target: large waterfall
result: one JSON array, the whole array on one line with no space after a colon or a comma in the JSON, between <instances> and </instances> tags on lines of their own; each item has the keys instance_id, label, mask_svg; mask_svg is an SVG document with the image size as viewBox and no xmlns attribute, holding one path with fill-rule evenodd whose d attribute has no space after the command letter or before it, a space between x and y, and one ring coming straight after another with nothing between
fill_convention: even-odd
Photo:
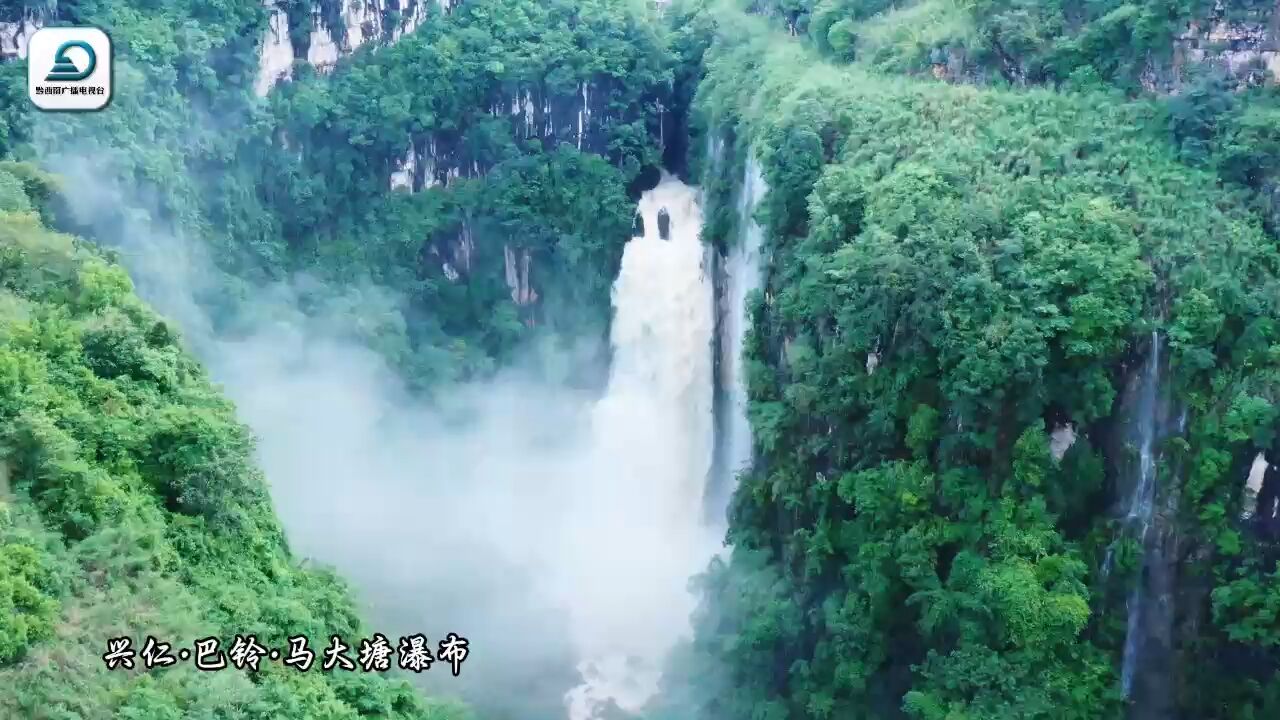
<instances>
[{"instance_id":1,"label":"large waterfall","mask_svg":"<svg viewBox=\"0 0 1280 720\"><path fill-rule=\"evenodd\" d=\"M590 518L589 533L574 532L561 550L569 557L606 557L609 564L560 562L574 577L563 578L575 639L585 683L568 694L571 720L596 717L611 701L633 713L655 693L664 657L679 635L686 632L694 600L686 588L689 577L702 569L719 545L719 534L703 522L702 504L714 446L712 335L714 328L714 296L700 233L702 221L697 192L671 177L664 177L658 186L644 194L639 205L638 235L627 244L614 288L613 363L606 391L591 412L591 453L613 462L591 462L591 466L613 468L574 500L574 517Z\"/></svg>"},{"instance_id":2,"label":"large waterfall","mask_svg":"<svg viewBox=\"0 0 1280 720\"><path fill-rule=\"evenodd\" d=\"M686 589L687 582L720 547L726 502L736 476L751 464L752 448L742 351L748 325L747 299L760 285L760 256L763 232L752 216L767 190L758 163L749 155L738 205L740 234L724 261L719 331L722 399L718 438L713 414L712 335L715 329L713 286L708 273L707 250L700 240L701 213L696 192L669 176L640 199L635 236L626 248L614 288L613 365L607 391L592 412L593 452L621 460L615 475L600 480L599 493L578 497L581 515L593 517L599 530L591 535L600 542L616 541L618 528L629 528L616 556L619 577L578 577L565 587L600 589L582 601L574 622L585 683L568 694L571 720L593 718L611 702L626 710L636 712L657 690L664 655L686 626L694 601ZM576 566L594 574L601 569L586 564ZM720 460L712 473L713 452ZM704 497L712 512L704 513Z\"/></svg>"},{"instance_id":3,"label":"large waterfall","mask_svg":"<svg viewBox=\"0 0 1280 720\"><path fill-rule=\"evenodd\" d=\"M446 674L420 678L430 692L457 693L515 716L543 716L565 707L571 720L598 719L614 705L634 713L656 692L666 654L687 630L695 601L687 584L722 546L723 524L706 522L705 504L716 439L714 371L715 296L697 191L666 175L638 204L640 234L627 243L613 290L612 363L604 394L588 399L549 380L515 371L452 389L435 407L416 403L376 352L326 331L323 318L308 320L298 312L292 285L258 292L265 319L236 338L220 336L194 299L210 264L197 245L137 231L123 254L151 301L180 322L188 338L258 436L258 455L295 552L335 567L354 582L378 630L390 634L458 632L470 639L473 652L460 679ZM739 318L747 288L730 289ZM741 327L726 336L736 352L741 343ZM580 681L561 674L576 659ZM749 459L749 442L734 444Z\"/></svg>"}]
</instances>

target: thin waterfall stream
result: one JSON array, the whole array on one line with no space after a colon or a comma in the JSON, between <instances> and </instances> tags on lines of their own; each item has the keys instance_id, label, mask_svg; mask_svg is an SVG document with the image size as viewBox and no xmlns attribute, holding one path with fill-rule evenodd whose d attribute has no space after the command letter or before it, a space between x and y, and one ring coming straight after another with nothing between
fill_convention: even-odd
<instances>
[{"instance_id":1,"label":"thin waterfall stream","mask_svg":"<svg viewBox=\"0 0 1280 720\"><path fill-rule=\"evenodd\" d=\"M1176 515L1179 494L1175 480L1179 474L1177 457L1164 457L1162 447L1169 438L1182 435L1186 431L1187 409L1179 410L1165 388L1168 363L1159 331L1152 331L1146 361L1131 386L1127 406L1129 442L1137 451L1136 463L1129 465L1133 482L1123 516L1124 534L1138 545L1140 553L1126 601L1127 621L1121 668L1122 695L1128 703L1131 720L1168 720L1174 716L1175 662L1174 639L1178 581L1179 538L1172 520ZM1103 570L1110 570L1111 552Z\"/></svg>"},{"instance_id":2,"label":"thin waterfall stream","mask_svg":"<svg viewBox=\"0 0 1280 720\"><path fill-rule=\"evenodd\" d=\"M761 256L764 231L753 218L768 189L755 156L748 152L738 204L738 232L735 244L729 248L723 264L721 318L719 332L721 397L723 406L719 409L722 419L718 426L716 473L708 490L708 504L712 522L723 522L727 505L738 475L748 469L752 462L752 432L748 415L747 377L743 353L749 322L747 303L749 298L761 285Z\"/></svg>"},{"instance_id":3,"label":"thin waterfall stream","mask_svg":"<svg viewBox=\"0 0 1280 720\"><path fill-rule=\"evenodd\" d=\"M1160 338L1154 330L1151 336L1151 349L1140 382L1138 402L1135 412L1137 417L1136 429L1139 456L1137 481L1129 501L1125 522L1128 527L1135 529L1135 534L1144 547L1144 556L1141 569L1146 570L1147 542L1155 505L1156 485L1155 436L1157 428L1157 396L1160 369ZM1143 636L1143 614L1145 603L1145 581L1140 577L1131 592L1127 603L1128 621L1122 668L1122 685L1125 698L1131 697L1135 669L1139 661Z\"/></svg>"}]
</instances>

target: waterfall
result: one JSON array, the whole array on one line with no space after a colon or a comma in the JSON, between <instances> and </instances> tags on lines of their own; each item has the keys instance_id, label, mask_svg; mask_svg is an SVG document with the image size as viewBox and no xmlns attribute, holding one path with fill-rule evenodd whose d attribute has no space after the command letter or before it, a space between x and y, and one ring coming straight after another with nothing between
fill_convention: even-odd
<instances>
[{"instance_id":1,"label":"waterfall","mask_svg":"<svg viewBox=\"0 0 1280 720\"><path fill-rule=\"evenodd\" d=\"M1265 476L1270 465L1266 458L1265 453L1259 452L1252 463L1246 481L1246 491L1241 519L1251 519L1257 510L1258 500L1263 488Z\"/></svg>"},{"instance_id":2,"label":"waterfall","mask_svg":"<svg viewBox=\"0 0 1280 720\"><path fill-rule=\"evenodd\" d=\"M613 290L612 363L606 388L598 398L583 399L552 383L518 374L454 390L437 408L414 405L383 360L366 348L334 339L296 314L291 287L257 293L259 307L271 309L248 337L220 337L193 293L213 276L202 246L136 231L124 256L149 299L177 321L259 438L258 455L295 551L337 567L370 600L369 613L392 633L456 631L471 640L474 655L458 681L471 702L524 709L548 685L570 720L597 720L613 706L635 713L656 693L668 650L688 631L695 600L687 585L721 546L722 532L704 523L703 506L714 446L713 377L714 292L700 235L702 220L697 191L666 175L638 204L644 232L627 243ZM581 681L558 675L564 661L576 662ZM663 239L658 216L668 218Z\"/></svg>"},{"instance_id":3,"label":"waterfall","mask_svg":"<svg viewBox=\"0 0 1280 720\"><path fill-rule=\"evenodd\" d=\"M738 474L747 469L752 462L752 434L747 412L747 398L743 346L749 323L747 312L747 299L761 284L760 264L763 230L755 221L753 216L768 189L754 155L749 152L738 203L739 227L738 241L729 251L724 264L723 311L720 330L721 376L724 403L717 469L709 505L716 521L723 522L724 510Z\"/></svg>"},{"instance_id":4,"label":"waterfall","mask_svg":"<svg viewBox=\"0 0 1280 720\"><path fill-rule=\"evenodd\" d=\"M664 173L662 181L639 200L639 235L627 243L613 291L614 317L611 334L614 356L606 391L590 412L592 466L612 469L572 500L575 517L590 525L567 540L566 551L587 561L564 564L576 576L562 578L562 586L572 591L566 598L584 683L567 694L570 720L594 719L612 703L634 713L656 692L665 655L680 635L686 634L694 600L687 588L688 578L702 569L718 547L718 535L703 522L702 506L714 445L712 333L714 329L714 297L700 234L702 219L696 191ZM660 213L668 218L666 233L660 233Z\"/></svg>"},{"instance_id":5,"label":"waterfall","mask_svg":"<svg viewBox=\"0 0 1280 720\"><path fill-rule=\"evenodd\" d=\"M205 246L130 225L122 254L145 297L181 325L189 347L199 354L258 438L257 454L294 551L339 569L368 600L367 611L389 633L454 631L470 639L474 657L447 689L508 717L547 717L543 709L566 711L570 720L597 720L615 707L635 713L655 694L668 651L688 632L695 600L687 584L722 546L723 529L706 523L704 506L715 444L714 367L715 298L697 191L666 175L639 203L640 233L626 244L613 290L612 359L608 381L599 397L585 397L546 378L517 371L452 389L428 406L412 400L379 354L330 332L323 311L312 321L301 312L298 296L313 289L299 281L255 289L255 308L263 314L232 335L220 334L196 298L215 277ZM423 173L436 153L422 149L416 170ZM563 676L575 663L578 677Z\"/></svg>"},{"instance_id":6,"label":"waterfall","mask_svg":"<svg viewBox=\"0 0 1280 720\"><path fill-rule=\"evenodd\" d=\"M1129 504L1127 520L1138 524L1144 537L1150 525L1155 501L1155 471L1154 444L1156 428L1157 396L1159 379L1160 341L1158 333L1153 331L1151 338L1151 348L1142 381L1138 412L1139 416L1138 432L1139 436L1139 477Z\"/></svg>"},{"instance_id":7,"label":"waterfall","mask_svg":"<svg viewBox=\"0 0 1280 720\"><path fill-rule=\"evenodd\" d=\"M1167 465L1159 471L1159 446L1166 438L1186 432L1187 412L1175 414L1169 398L1161 392L1162 358L1160 334L1152 331L1147 362L1129 388L1125 411L1130 420L1128 441L1138 448L1137 462L1128 475L1134 479L1123 520L1126 534L1138 541L1142 549L1138 575L1127 595L1127 624L1121 671L1122 695L1129 702L1131 720L1166 720L1173 716L1174 621L1177 586L1178 536L1169 519L1177 513L1177 491L1172 479L1178 475L1177 467Z\"/></svg>"},{"instance_id":8,"label":"waterfall","mask_svg":"<svg viewBox=\"0 0 1280 720\"><path fill-rule=\"evenodd\" d=\"M1125 523L1137 530L1136 534L1145 547L1153 513L1155 496L1155 467L1154 446L1156 429L1157 395L1159 378L1160 344L1158 333L1153 331L1151 338L1151 348L1146 366L1142 375L1136 411L1139 454L1138 478L1129 502ZM1122 668L1122 684L1124 697L1130 697L1142 639L1145 582L1141 578L1135 585L1128 599L1128 621ZM1144 549L1143 570L1146 566L1147 554Z\"/></svg>"}]
</instances>

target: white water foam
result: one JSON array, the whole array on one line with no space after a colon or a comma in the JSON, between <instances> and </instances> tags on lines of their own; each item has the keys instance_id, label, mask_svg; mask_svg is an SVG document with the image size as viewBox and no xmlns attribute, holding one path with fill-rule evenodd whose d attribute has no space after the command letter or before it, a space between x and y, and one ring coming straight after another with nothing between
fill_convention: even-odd
<instances>
[{"instance_id":1,"label":"white water foam","mask_svg":"<svg viewBox=\"0 0 1280 720\"><path fill-rule=\"evenodd\" d=\"M612 466L613 470L574 498L572 516L588 524L561 538L565 588L574 589L567 602L585 683L566 695L571 720L595 718L612 701L625 711L636 712L656 691L666 653L689 628L688 621L695 602L687 587L689 577L701 570L719 545L719 536L702 522L702 499L711 464L714 439L712 368L713 290L699 236L703 221L696 191L670 176L642 196L638 209L645 231L627 244L614 288L613 364L607 390L592 411L591 467ZM664 209L670 222L666 240L661 237L659 215Z\"/></svg>"}]
</instances>

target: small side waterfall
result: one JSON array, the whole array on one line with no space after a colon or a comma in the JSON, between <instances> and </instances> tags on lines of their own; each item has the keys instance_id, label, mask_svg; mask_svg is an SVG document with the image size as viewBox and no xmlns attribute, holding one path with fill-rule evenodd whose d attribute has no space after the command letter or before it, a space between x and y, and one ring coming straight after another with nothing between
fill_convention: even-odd
<instances>
[{"instance_id":1,"label":"small side waterfall","mask_svg":"<svg viewBox=\"0 0 1280 720\"><path fill-rule=\"evenodd\" d=\"M700 240L702 221L697 191L666 175L658 185L640 198L636 236L626 246L614 288L613 363L606 391L591 412L591 467L611 469L573 499L574 515L590 527L572 539L592 547L565 547L566 555L606 559L567 564L583 575L564 578L561 584L575 593L567 599L584 682L567 695L570 720L589 720L600 717L613 703L626 712L636 712L657 690L665 654L687 629L695 602L686 585L689 577L702 570L720 544L720 535L703 522L703 499L711 467L714 441L712 336L714 329L714 295L705 249Z\"/></svg>"},{"instance_id":2,"label":"small side waterfall","mask_svg":"<svg viewBox=\"0 0 1280 720\"><path fill-rule=\"evenodd\" d=\"M1244 500L1244 505L1241 518L1247 520L1253 518L1258 509L1258 499L1262 492L1265 477L1270 465L1264 453L1259 451L1252 463L1246 481L1246 492Z\"/></svg>"},{"instance_id":3,"label":"small side waterfall","mask_svg":"<svg viewBox=\"0 0 1280 720\"><path fill-rule=\"evenodd\" d=\"M761 286L761 254L764 230L752 218L768 189L759 166L753 155L749 152L738 202L739 230L737 241L730 249L723 264L721 314L719 331L721 404L716 468L709 491L708 508L715 522L721 522L738 474L749 468L752 461L752 433L747 413L747 394L743 348L749 324L746 299Z\"/></svg>"},{"instance_id":4,"label":"small side waterfall","mask_svg":"<svg viewBox=\"0 0 1280 720\"><path fill-rule=\"evenodd\" d=\"M1134 529L1135 535L1144 546L1143 570L1145 575L1146 565L1146 542L1150 529L1155 502L1156 474L1154 449L1156 428L1157 394L1159 381L1160 341L1157 331L1151 335L1151 349L1140 381L1138 401L1135 411L1139 457L1137 481L1129 501L1125 524ZM1122 669L1122 685L1125 698L1131 697L1134 673L1138 662L1142 638L1145 582L1140 579L1131 593L1128 602L1128 622Z\"/></svg>"},{"instance_id":5,"label":"small side waterfall","mask_svg":"<svg viewBox=\"0 0 1280 720\"><path fill-rule=\"evenodd\" d=\"M1126 605L1128 617L1121 672L1122 692L1130 707L1129 716L1135 720L1170 720L1173 706L1173 636L1176 577L1177 538L1169 522L1176 507L1176 493L1171 480L1177 471L1160 462L1160 444L1167 438L1185 431L1186 412L1176 416L1167 395L1162 392L1162 337L1153 330L1146 363L1132 386L1127 404L1128 442L1137 448L1137 461L1130 471L1134 480L1123 519L1125 534L1139 542L1142 552L1138 574L1128 595ZM1110 556L1103 572L1110 569Z\"/></svg>"}]
</instances>

